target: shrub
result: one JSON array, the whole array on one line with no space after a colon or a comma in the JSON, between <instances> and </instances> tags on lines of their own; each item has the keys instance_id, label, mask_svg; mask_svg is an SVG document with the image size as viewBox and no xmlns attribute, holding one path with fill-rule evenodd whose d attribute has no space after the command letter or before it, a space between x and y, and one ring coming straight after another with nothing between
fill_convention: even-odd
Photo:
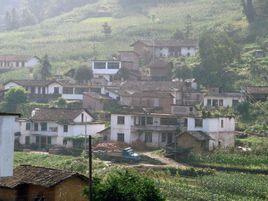
<instances>
[{"instance_id":1,"label":"shrub","mask_svg":"<svg viewBox=\"0 0 268 201\"><path fill-rule=\"evenodd\" d=\"M98 178L94 178L93 193L93 197L95 201L112 201L110 200L117 201L163 201L165 200L160 193L160 190L155 186L154 181L146 177L139 175L137 172L128 170L117 170L108 174L106 178L102 179ZM88 196L88 189L85 189L84 194Z\"/></svg>"}]
</instances>

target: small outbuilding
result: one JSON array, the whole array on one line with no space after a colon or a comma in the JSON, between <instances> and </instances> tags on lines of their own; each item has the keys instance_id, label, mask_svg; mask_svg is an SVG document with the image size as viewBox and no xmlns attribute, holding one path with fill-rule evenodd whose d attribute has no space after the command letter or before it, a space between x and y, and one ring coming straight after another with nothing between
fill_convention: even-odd
<instances>
[{"instance_id":1,"label":"small outbuilding","mask_svg":"<svg viewBox=\"0 0 268 201\"><path fill-rule=\"evenodd\" d=\"M176 147L182 149L186 149L190 150L195 153L200 153L204 152L211 151L213 144L214 139L210 137L209 134L206 133L201 131L187 131L179 134L176 139Z\"/></svg>"},{"instance_id":2,"label":"small outbuilding","mask_svg":"<svg viewBox=\"0 0 268 201\"><path fill-rule=\"evenodd\" d=\"M76 173L70 172L54 169L41 167L36 167L25 165L15 168L13 177L0 178L0 200L5 201L12 201L16 200L25 201L35 201L39 200L46 201L44 200L53 201L84 201L88 200L82 195L83 190L87 184L88 178L80 174Z\"/></svg>"}]
</instances>

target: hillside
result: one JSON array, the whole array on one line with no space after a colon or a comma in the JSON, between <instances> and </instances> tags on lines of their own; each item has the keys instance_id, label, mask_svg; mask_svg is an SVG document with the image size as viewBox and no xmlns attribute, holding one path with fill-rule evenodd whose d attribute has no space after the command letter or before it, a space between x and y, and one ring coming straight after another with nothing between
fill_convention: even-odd
<instances>
[{"instance_id":1,"label":"hillside","mask_svg":"<svg viewBox=\"0 0 268 201\"><path fill-rule=\"evenodd\" d=\"M177 3L160 3L157 5L146 6L144 10L139 10L135 7L130 11L125 9L119 4L117 0L100 0L95 3L88 4L73 10L57 17L48 19L37 25L21 28L15 31L5 32L0 33L0 53L14 53L33 54L42 56L47 53L56 61L79 60L80 58L87 59L91 57L93 51L92 49L93 43L96 43L97 51L99 57L106 57L120 50L128 48L129 44L138 38L147 38L153 35L158 38L168 38L178 29L183 30L186 16L189 14L193 17L193 25L196 36L204 29L217 25L221 25L230 23L240 27L246 26L245 21L242 17L241 7L239 2L215 0L210 0L174 1ZM108 40L101 34L103 22L108 22L112 27L112 35ZM157 22L153 23L151 16L156 15ZM164 1L167 2L175 2L173 1Z\"/></svg>"}]
</instances>

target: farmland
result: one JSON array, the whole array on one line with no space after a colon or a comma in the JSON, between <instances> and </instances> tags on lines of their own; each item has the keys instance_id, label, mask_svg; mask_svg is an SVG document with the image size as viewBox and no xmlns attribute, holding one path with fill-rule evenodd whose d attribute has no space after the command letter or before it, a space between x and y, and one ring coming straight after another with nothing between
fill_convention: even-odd
<instances>
[{"instance_id":1,"label":"farmland","mask_svg":"<svg viewBox=\"0 0 268 201\"><path fill-rule=\"evenodd\" d=\"M169 201L187 200L196 201L196 200L205 201L223 200L224 201L238 200L260 201L268 199L268 175L232 172L225 172L206 169L189 168L183 170L172 167L156 168L158 169L146 167L127 167L116 164L107 164L97 159L94 159L93 168L94 166L94 174L103 176L112 169L129 168L137 169L140 173L153 179L164 195ZM257 170L267 170L268 163L267 154L259 155L255 153L253 148L253 153L249 154L242 154L241 152L231 153L233 151L226 152L219 151L206 156L202 156L196 157L196 163L203 164L214 165L222 167L230 167L245 168ZM61 156L41 154L39 153L25 153L17 152L15 156L15 165L26 164L76 171L87 175L88 165L88 160L83 157ZM250 137L242 140L245 143L251 143L251 146L261 146L266 143L267 138Z\"/></svg>"}]
</instances>

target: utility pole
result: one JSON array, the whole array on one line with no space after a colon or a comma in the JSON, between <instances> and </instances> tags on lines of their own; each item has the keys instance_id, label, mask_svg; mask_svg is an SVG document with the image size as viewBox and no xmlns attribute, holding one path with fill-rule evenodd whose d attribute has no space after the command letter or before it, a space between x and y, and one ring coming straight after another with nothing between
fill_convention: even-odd
<instances>
[{"instance_id":1,"label":"utility pole","mask_svg":"<svg viewBox=\"0 0 268 201\"><path fill-rule=\"evenodd\" d=\"M92 138L90 134L89 136L89 148L88 152L89 160L89 201L93 201L93 187L92 172Z\"/></svg>"}]
</instances>

